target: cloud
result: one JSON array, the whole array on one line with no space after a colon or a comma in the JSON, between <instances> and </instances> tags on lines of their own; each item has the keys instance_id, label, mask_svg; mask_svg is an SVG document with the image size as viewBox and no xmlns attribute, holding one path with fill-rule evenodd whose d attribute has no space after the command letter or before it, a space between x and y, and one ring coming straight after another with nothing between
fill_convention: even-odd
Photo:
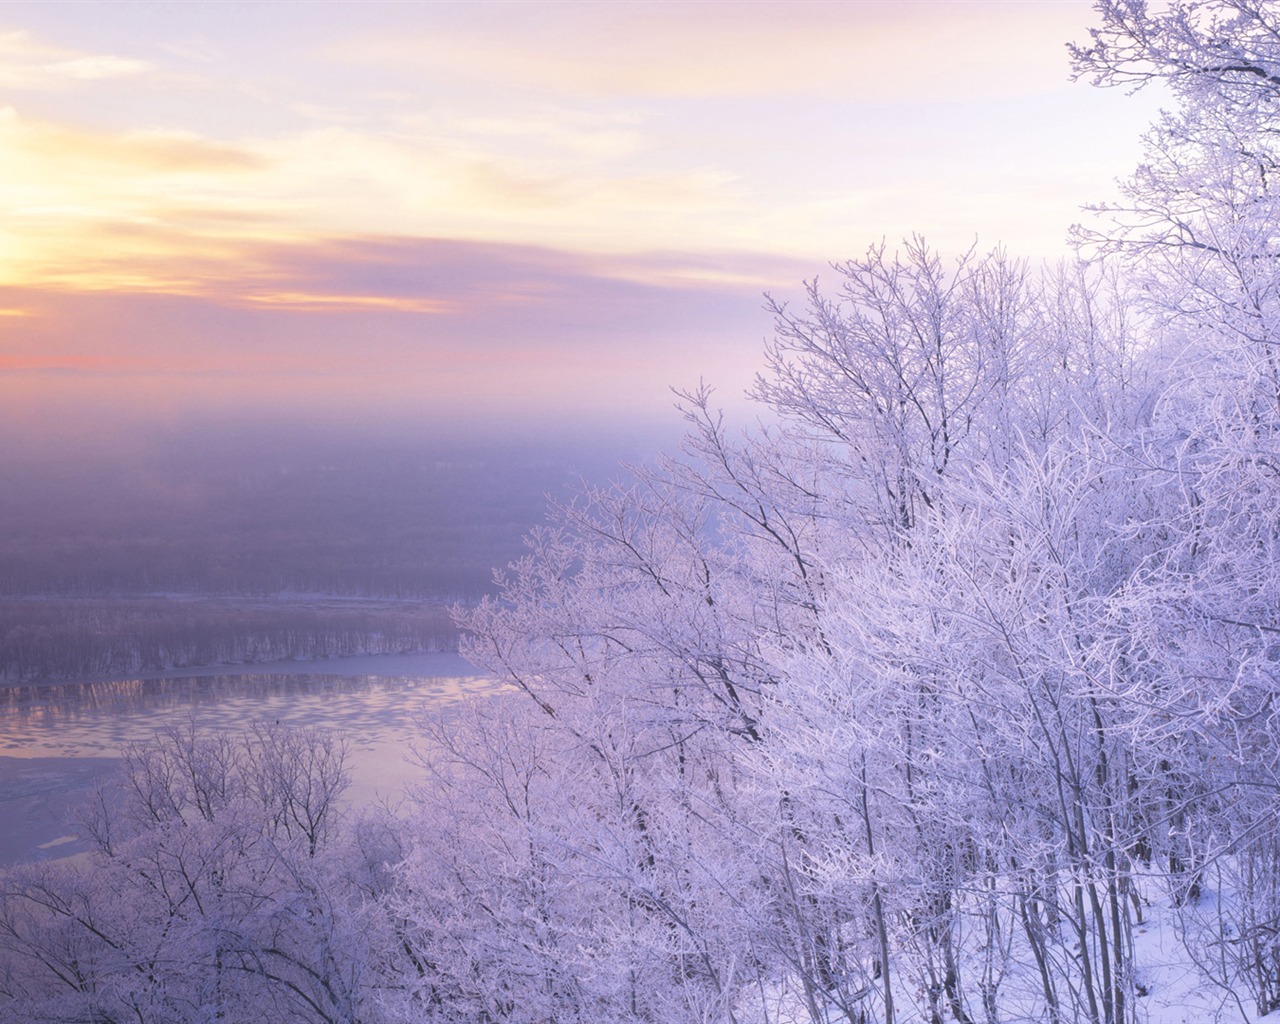
<instances>
[{"instance_id":1,"label":"cloud","mask_svg":"<svg viewBox=\"0 0 1280 1024\"><path fill-rule=\"evenodd\" d=\"M224 301L233 304L269 304L275 295L334 296L353 309L428 313L437 319L444 331L489 345L504 342L482 339L487 321L506 321L513 308L526 324L571 335L580 330L593 332L614 320L661 329L665 309L694 309L710 295L743 297L753 309L762 290L792 285L814 268L808 263L764 253L663 251L632 254L584 253L539 246L457 240L372 237L332 239L313 243L262 247L253 260L264 283L258 291L224 293ZM496 338L510 338L510 331L503 329Z\"/></svg>"},{"instance_id":2,"label":"cloud","mask_svg":"<svg viewBox=\"0 0 1280 1024\"><path fill-rule=\"evenodd\" d=\"M702 376L722 384L730 398L749 385L769 323L761 310L760 281L786 289L809 269L769 256L651 253L619 260L536 247L438 240L332 239L323 244L266 247L254 257L264 282L253 295L238 288L198 296L0 289L0 306L34 312L31 318L0 320L0 401L26 402L29 408L93 407L110 416L168 415L179 409L201 409L236 415L269 411L324 416L452 418L477 415L506 420L522 416L537 420L609 415L664 421L670 406L669 385L688 385Z\"/></svg>"},{"instance_id":3,"label":"cloud","mask_svg":"<svg viewBox=\"0 0 1280 1024\"><path fill-rule=\"evenodd\" d=\"M65 78L81 81L96 81L106 79L127 77L144 73L152 69L153 65L144 61L107 55L79 57L43 65L41 70L54 78Z\"/></svg>"},{"instance_id":4,"label":"cloud","mask_svg":"<svg viewBox=\"0 0 1280 1024\"><path fill-rule=\"evenodd\" d=\"M1036 255L1058 252L1079 203L1095 198L1131 161L1108 163L1120 147L1088 105L1037 92L1064 82L1061 40L1081 33L1088 3L692 3L317 5L297 39L280 34L296 20L283 7L256 8L250 21L224 8L175 4L145 33L140 9L103 17L103 55L54 46L22 32L0 36L0 63L23 71L59 66L64 90L35 97L17 92L0 116L0 283L85 290L127 289L219 297L238 287L245 302L335 309L356 301L348 290L329 296L275 282L257 260L267 246L372 236L526 245L623 257L662 252L776 252L816 264L860 250L869 241L921 231L944 248L966 247L978 231ZM658 285L715 280L719 270L676 263L644 268L634 259L629 272ZM191 46L208 56L197 82L186 75ZM121 98L107 73L140 86ZM1029 175L1062 187L1056 198L1027 180ZM1034 99L971 100L964 97L1030 93Z\"/></svg>"},{"instance_id":5,"label":"cloud","mask_svg":"<svg viewBox=\"0 0 1280 1024\"><path fill-rule=\"evenodd\" d=\"M367 35L344 42L335 59L388 62L434 75L501 81L554 94L609 97L704 97L811 95L850 91L862 97L892 100L961 91L967 95L999 95L1059 85L1066 73L1065 53L1049 68L1043 58L1045 40L1064 40L1078 33L1090 10L1087 0L1048 4L919 1L843 3L764 0L659 0L642 4L545 3L501 6L502 18L496 22L494 5L446 5L429 25L388 36Z\"/></svg>"},{"instance_id":6,"label":"cloud","mask_svg":"<svg viewBox=\"0 0 1280 1024\"><path fill-rule=\"evenodd\" d=\"M26 31L0 32L0 86L9 89L45 90L74 88L86 82L101 82L106 80L133 78L155 70L153 65L146 61L109 54L84 53L53 45L38 39Z\"/></svg>"},{"instance_id":7,"label":"cloud","mask_svg":"<svg viewBox=\"0 0 1280 1024\"><path fill-rule=\"evenodd\" d=\"M0 240L0 283L49 283L88 288L138 287L168 289L195 286L195 269L210 265L210 257L226 256L230 239L262 236L280 228L278 215L267 200L237 191L235 181L265 170L264 160L250 150L207 140L185 131L142 130L117 133L94 131L23 117L11 108L0 108L0 145L6 153L5 175L0 180L0 211L5 221Z\"/></svg>"},{"instance_id":8,"label":"cloud","mask_svg":"<svg viewBox=\"0 0 1280 1024\"><path fill-rule=\"evenodd\" d=\"M89 131L45 122L20 122L11 107L4 112L4 120L28 158L48 166L71 161L109 175L113 167L125 174L142 176L212 172L221 173L260 168L265 164L261 157L242 147L206 140L189 131L156 129L133 130L115 134Z\"/></svg>"},{"instance_id":9,"label":"cloud","mask_svg":"<svg viewBox=\"0 0 1280 1024\"><path fill-rule=\"evenodd\" d=\"M166 290L197 288L200 268L217 270L211 252L229 259L234 250L264 243L367 233L529 243L551 240L565 248L641 250L686 242L694 220L712 222L733 190L731 179L717 171L594 166L581 162L581 146L556 156L533 157L484 149L463 137L394 135L332 126L279 137L217 142L188 131L150 129L111 133L24 117L11 107L0 109L0 144L7 152L6 174L0 185L0 208L5 220L0 279L12 284L50 282L89 288L144 287Z\"/></svg>"},{"instance_id":10,"label":"cloud","mask_svg":"<svg viewBox=\"0 0 1280 1024\"><path fill-rule=\"evenodd\" d=\"M1070 182L1060 169L1082 164L1106 185L1112 176L1096 155L1098 119L1043 105L964 101L963 96L1031 92L1064 82L1060 40L1080 32L1088 4L691 2L383 5L315 5L296 46L282 50L285 9L266 8L247 22L232 12L176 7L137 40L141 55L81 52L18 32L0 36L0 63L25 75L56 66L66 90L33 100L19 93L0 115L5 171L0 183L0 282L98 290L122 288L189 294L220 292L234 275L263 303L256 257L264 245L372 235L520 244L596 253L772 251L817 262L919 229L947 248L966 245L976 231L1042 252L1057 251L1080 202L1101 197L1086 190L1051 204L1021 186L1027 170ZM102 49L122 48L141 15L133 22L105 17ZM212 56L198 80L169 88L187 69L191 44ZM118 105L100 74L139 82ZM291 303L324 304L316 294L283 288ZM242 39L246 23L261 27L262 38Z\"/></svg>"},{"instance_id":11,"label":"cloud","mask_svg":"<svg viewBox=\"0 0 1280 1024\"><path fill-rule=\"evenodd\" d=\"M312 292L270 291L250 294L245 298L248 303L266 308L284 309L302 312L375 311L390 311L420 314L447 314L456 311L456 305L446 300L434 299L417 299L375 295L354 295Z\"/></svg>"}]
</instances>

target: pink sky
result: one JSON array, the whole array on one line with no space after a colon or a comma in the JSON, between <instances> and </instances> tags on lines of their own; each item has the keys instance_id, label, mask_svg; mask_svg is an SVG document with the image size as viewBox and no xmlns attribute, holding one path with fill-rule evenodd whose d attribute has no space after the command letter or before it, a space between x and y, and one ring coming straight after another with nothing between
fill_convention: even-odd
<instances>
[{"instance_id":1,"label":"pink sky","mask_svg":"<svg viewBox=\"0 0 1280 1024\"><path fill-rule=\"evenodd\" d=\"M730 400L751 380L769 323L760 310L762 291L789 294L828 263L917 231L946 252L998 243L1034 259L1063 257L1067 227L1133 166L1152 101L1069 83L1064 43L1083 38L1092 19L1088 2L701 3L0 3L0 400L12 430L50 408L93 431L109 420L262 410L359 417L469 414L516 419L554 415L666 416L669 385L713 380Z\"/></svg>"}]
</instances>

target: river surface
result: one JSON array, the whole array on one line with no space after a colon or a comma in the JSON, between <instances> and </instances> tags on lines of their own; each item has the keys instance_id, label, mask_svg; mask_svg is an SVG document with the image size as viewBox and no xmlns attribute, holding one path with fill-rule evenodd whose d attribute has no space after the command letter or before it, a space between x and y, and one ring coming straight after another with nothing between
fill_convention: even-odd
<instances>
[{"instance_id":1,"label":"river surface","mask_svg":"<svg viewBox=\"0 0 1280 1024\"><path fill-rule=\"evenodd\" d=\"M348 736L352 782L347 798L354 804L383 800L394 803L420 774L410 759L423 713L455 703L467 695L493 692L496 686L461 657L444 653L345 659L169 673L163 677L0 688L0 866L24 860L70 855L85 849L75 833L75 811L99 778L116 767L122 745L151 738L159 728L193 722L200 728L240 730L257 721L338 729Z\"/></svg>"}]
</instances>

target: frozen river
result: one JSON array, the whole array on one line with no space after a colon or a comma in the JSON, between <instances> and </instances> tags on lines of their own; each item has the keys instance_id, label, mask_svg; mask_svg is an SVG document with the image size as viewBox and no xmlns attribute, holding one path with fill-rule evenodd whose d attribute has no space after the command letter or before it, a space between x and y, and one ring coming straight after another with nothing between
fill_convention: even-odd
<instances>
[{"instance_id":1,"label":"frozen river","mask_svg":"<svg viewBox=\"0 0 1280 1024\"><path fill-rule=\"evenodd\" d=\"M458 655L444 653L344 659L174 673L158 678L0 688L0 866L26 859L74 853L81 849L70 821L95 780L115 765L122 744L151 737L157 729L193 720L201 728L241 729L256 720L341 729L349 738L353 784L347 795L354 803L397 798L418 772L408 759L418 732L416 721L423 709L451 703L467 694L492 691L494 685Z\"/></svg>"}]
</instances>

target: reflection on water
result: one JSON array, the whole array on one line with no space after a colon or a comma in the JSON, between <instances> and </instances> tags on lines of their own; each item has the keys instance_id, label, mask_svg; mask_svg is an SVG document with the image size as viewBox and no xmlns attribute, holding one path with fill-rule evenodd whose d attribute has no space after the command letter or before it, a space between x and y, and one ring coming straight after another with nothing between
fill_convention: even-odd
<instances>
[{"instance_id":1,"label":"reflection on water","mask_svg":"<svg viewBox=\"0 0 1280 1024\"><path fill-rule=\"evenodd\" d=\"M486 688L480 677L402 677L269 674L104 682L0 689L0 754L23 757L115 755L124 743L149 737L159 728L193 718L198 725L233 729L260 720L336 728L367 736L411 727L415 715L426 705L438 706Z\"/></svg>"},{"instance_id":2,"label":"reflection on water","mask_svg":"<svg viewBox=\"0 0 1280 1024\"><path fill-rule=\"evenodd\" d=\"M0 689L0 833L33 830L31 799L41 792L40 815L51 813L50 796L69 807L89 789L87 774L73 769L87 759L115 758L126 743L148 739L165 726L193 722L197 727L239 730L258 720L339 729L348 736L353 782L347 797L355 804L382 799L396 800L419 772L408 759L419 731L416 722L424 710L454 703L466 695L490 692L496 685L481 676L452 674L407 677L314 675L278 673L103 682ZM49 825L30 837L36 847L60 840L59 827ZM468 666L459 659L442 655L437 670L454 674Z\"/></svg>"}]
</instances>

